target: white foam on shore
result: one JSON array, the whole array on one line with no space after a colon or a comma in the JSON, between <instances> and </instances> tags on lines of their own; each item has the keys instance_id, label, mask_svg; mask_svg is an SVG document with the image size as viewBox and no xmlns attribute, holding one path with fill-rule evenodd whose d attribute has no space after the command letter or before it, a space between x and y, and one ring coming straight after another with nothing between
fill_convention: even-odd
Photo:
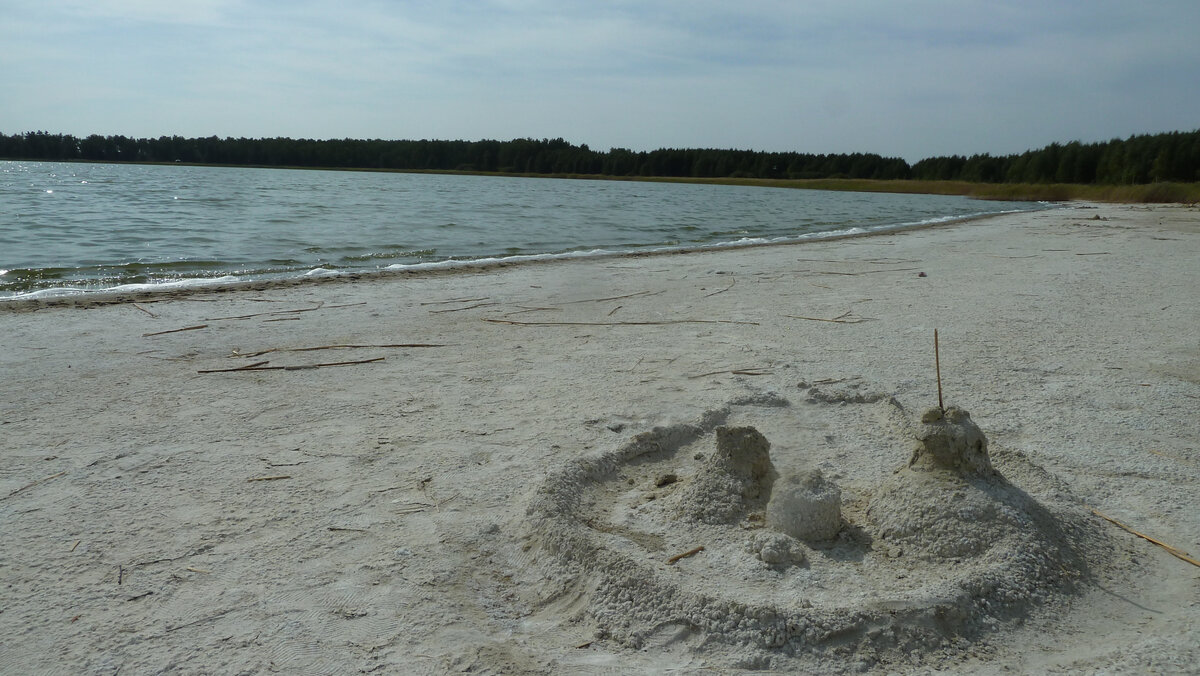
<instances>
[{"instance_id":1,"label":"white foam on shore","mask_svg":"<svg viewBox=\"0 0 1200 676\"><path fill-rule=\"evenodd\" d=\"M0 302L6 301L29 300L89 294L114 293L146 292L215 286L222 286L243 280L232 274L214 278L191 278L155 283L146 283L126 284L109 287L55 287L20 293L0 298Z\"/></svg>"},{"instance_id":2,"label":"white foam on shore","mask_svg":"<svg viewBox=\"0 0 1200 676\"><path fill-rule=\"evenodd\" d=\"M971 220L976 218L1021 212L1026 210L1005 210L1001 211L983 211L970 214L942 216L908 222L867 227L853 227L777 237L745 237L733 240L700 244L684 244L644 248L596 249L561 252L473 258L451 258L445 260L406 264L398 263L375 269L350 269L338 270L320 267L288 274L272 274L265 278L285 278L289 277L328 278L351 274L361 275L382 271L410 271L463 269L529 262L580 259L635 253L656 254L782 244L885 232L910 228ZM191 278L153 283L126 284L110 287L54 287L4 296L0 296L0 302L42 299L89 294L103 294L127 292L149 292L217 286L246 281L258 281L265 277L227 275L214 278ZM1054 204L1042 202L1043 208L1055 208Z\"/></svg>"}]
</instances>

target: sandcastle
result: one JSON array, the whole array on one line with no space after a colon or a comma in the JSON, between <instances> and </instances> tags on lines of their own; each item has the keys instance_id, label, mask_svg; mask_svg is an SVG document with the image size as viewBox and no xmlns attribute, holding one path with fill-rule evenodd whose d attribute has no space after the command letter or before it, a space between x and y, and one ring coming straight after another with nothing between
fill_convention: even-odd
<instances>
[{"instance_id":1,"label":"sandcastle","mask_svg":"<svg viewBox=\"0 0 1200 676\"><path fill-rule=\"evenodd\" d=\"M637 648L666 630L704 643L756 650L756 666L804 654L837 654L871 662L995 630L1030 604L1067 592L1089 570L1078 543L1095 535L1075 505L1045 505L1009 482L993 464L986 437L965 410L931 409L914 424L891 397L858 397L852 402L828 395L812 398L802 411L809 424L791 423L789 406L743 403L704 413L696 424L658 428L638 435L613 452L579 460L548 476L529 507L535 540L548 555L549 577L587 589L587 612L599 638ZM839 422L849 404L883 422L881 436L900 449L906 437L915 449L894 473L869 481L831 477L789 441L777 449L755 425L726 425L730 418L768 420L775 430L812 428L814 419ZM1006 466L1037 485L1052 485L1051 479L1018 455L1005 455ZM853 487L854 502L842 504L847 479Z\"/></svg>"}]
</instances>

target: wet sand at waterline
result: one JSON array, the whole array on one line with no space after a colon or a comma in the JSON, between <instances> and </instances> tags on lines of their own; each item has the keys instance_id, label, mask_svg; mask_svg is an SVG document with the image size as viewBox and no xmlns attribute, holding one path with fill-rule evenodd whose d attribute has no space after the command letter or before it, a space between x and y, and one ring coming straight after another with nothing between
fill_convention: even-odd
<instances>
[{"instance_id":1,"label":"wet sand at waterline","mask_svg":"<svg viewBox=\"0 0 1200 676\"><path fill-rule=\"evenodd\" d=\"M0 673L565 673L772 670L900 673L1076 670L1118 673L1181 673L1200 663L1200 567L1099 517L1096 511L1193 557L1199 554L1197 415L1200 410L1200 209L1083 205L834 241L648 256L625 256L130 298L0 304L2 581ZM937 329L945 416L939 412L933 331ZM962 460L944 460L940 438L962 446Z\"/></svg>"}]
</instances>

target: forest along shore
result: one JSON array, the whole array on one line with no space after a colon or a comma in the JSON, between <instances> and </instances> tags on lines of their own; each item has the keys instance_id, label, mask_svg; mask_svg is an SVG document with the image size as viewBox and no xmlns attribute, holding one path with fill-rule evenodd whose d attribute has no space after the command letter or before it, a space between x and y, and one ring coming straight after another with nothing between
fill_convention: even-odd
<instances>
[{"instance_id":1,"label":"forest along shore","mask_svg":"<svg viewBox=\"0 0 1200 676\"><path fill-rule=\"evenodd\" d=\"M1005 215L980 222L793 245L505 266L479 271L144 296L122 303L1 310L0 520L5 524L4 576L0 672L349 671L589 673L606 670L785 670L876 673L1045 671L1184 672L1200 661L1200 568L1200 526L1183 494L1200 479L1194 420L1200 396L1200 346L1194 335L1200 209L1079 204L1067 209ZM778 536L750 510L722 523L684 521L670 508L688 502L731 428L761 432L781 481L813 468L840 490L841 519L815 541ZM973 480L987 531L963 530L971 547L950 552L906 534L913 435L939 398L932 342L937 329L944 404L964 410L986 438L990 461ZM990 542L1032 542L1031 557L988 558ZM888 623L937 616L938 623ZM1015 510L987 512L995 499Z\"/></svg>"}]
</instances>

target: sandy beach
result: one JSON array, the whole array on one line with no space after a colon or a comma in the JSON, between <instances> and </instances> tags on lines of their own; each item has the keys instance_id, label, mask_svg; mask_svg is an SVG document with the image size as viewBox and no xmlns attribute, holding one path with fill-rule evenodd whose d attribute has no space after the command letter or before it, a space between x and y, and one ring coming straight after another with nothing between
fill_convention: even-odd
<instances>
[{"instance_id":1,"label":"sandy beach","mask_svg":"<svg viewBox=\"0 0 1200 676\"><path fill-rule=\"evenodd\" d=\"M1200 208L1078 204L1065 208L833 241L676 254L601 258L84 302L0 303L0 672L7 674L496 673L1195 673L1200 662L1200 568L1181 557L1200 558ZM986 437L991 466L950 469L913 463L915 438L942 423L922 416L939 402L933 338L937 328L944 405L964 409ZM839 496L831 532L783 533L782 494L817 471ZM715 463L723 453L765 452L755 433L769 442L770 470L748 483ZM1179 556L1102 518L1097 512L1179 550Z\"/></svg>"}]
</instances>

